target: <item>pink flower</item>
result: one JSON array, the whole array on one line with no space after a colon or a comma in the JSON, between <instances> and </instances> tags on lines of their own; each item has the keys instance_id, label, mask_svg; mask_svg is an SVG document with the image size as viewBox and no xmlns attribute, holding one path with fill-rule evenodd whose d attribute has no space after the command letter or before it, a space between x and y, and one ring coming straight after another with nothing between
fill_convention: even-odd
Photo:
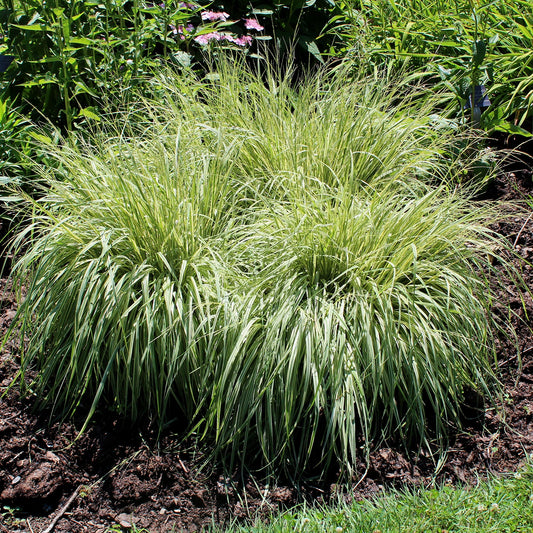
<instances>
[{"instance_id":1,"label":"pink flower","mask_svg":"<svg viewBox=\"0 0 533 533\"><path fill-rule=\"evenodd\" d=\"M236 37L235 35L231 34L223 34L221 40L225 40L229 42L233 43L239 46L243 46L251 44L252 40L252 36L244 35L240 37Z\"/></svg>"},{"instance_id":2,"label":"pink flower","mask_svg":"<svg viewBox=\"0 0 533 533\"><path fill-rule=\"evenodd\" d=\"M249 19L244 19L246 29L253 29L251 30L261 31L265 28L261 25L259 23L256 19L251 18Z\"/></svg>"},{"instance_id":3,"label":"pink flower","mask_svg":"<svg viewBox=\"0 0 533 533\"><path fill-rule=\"evenodd\" d=\"M249 45L252 43L252 37L248 35L244 35L242 36L237 38L233 40L234 43L240 46L244 46Z\"/></svg>"},{"instance_id":4,"label":"pink flower","mask_svg":"<svg viewBox=\"0 0 533 533\"><path fill-rule=\"evenodd\" d=\"M214 40L219 41L225 37L220 33L218 32L212 32L210 33L202 34L195 37L194 40L198 43L204 45L208 44L210 41Z\"/></svg>"},{"instance_id":5,"label":"pink flower","mask_svg":"<svg viewBox=\"0 0 533 533\"><path fill-rule=\"evenodd\" d=\"M202 45L206 45L212 41L225 41L233 43L239 46L243 46L250 45L252 41L252 36L244 35L240 37L237 37L231 34L225 33L215 32L211 32L205 34L199 35L193 39L197 42Z\"/></svg>"},{"instance_id":6,"label":"pink flower","mask_svg":"<svg viewBox=\"0 0 533 533\"><path fill-rule=\"evenodd\" d=\"M180 2L178 6L181 9L191 9L189 10L195 9L196 5L191 3L185 2Z\"/></svg>"},{"instance_id":7,"label":"pink flower","mask_svg":"<svg viewBox=\"0 0 533 533\"><path fill-rule=\"evenodd\" d=\"M229 18L229 14L222 12L206 11L202 11L201 16L202 20L206 21L207 20L212 22L217 21L225 21Z\"/></svg>"}]
</instances>

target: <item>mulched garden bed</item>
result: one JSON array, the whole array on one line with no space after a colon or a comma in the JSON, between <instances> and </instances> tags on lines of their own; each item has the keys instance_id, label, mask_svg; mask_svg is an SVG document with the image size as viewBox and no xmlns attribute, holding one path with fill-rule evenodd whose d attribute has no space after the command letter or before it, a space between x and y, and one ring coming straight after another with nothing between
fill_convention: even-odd
<instances>
[{"instance_id":1,"label":"mulched garden bed","mask_svg":"<svg viewBox=\"0 0 533 533\"><path fill-rule=\"evenodd\" d=\"M338 490L334 478L320 484L309 483L296 487L289 485L267 486L253 479L226 479L221 468L207 464L201 450L183 443L169 432L157 443L151 428L126 428L110 415L98 415L84 435L73 443L80 425L49 423L46 414L37 414L32 410L34 398L20 398L17 388L12 388L0 400L0 532L103 532L112 525L120 523L125 531L133 524L152 533L171 531L197 531L213 523L223 524L233 520L269 514L302 501L327 502ZM373 451L368 465L361 465L360 475L366 471L364 479L349 489L346 499L367 497L391 486L473 483L489 474L513 472L522 467L528 454L533 454L533 319L533 301L526 291L520 291L510 281L500 286L494 313L505 313L508 305L514 312L518 347L501 335L497 340L497 353L505 393L496 409L475 410L467 414L463 431L453 440L439 472L435 475L435 457L423 452L409 456L400 449L384 448ZM533 287L533 230L533 219L528 212L517 207L514 216L494 226L515 248L517 255L513 260L529 287ZM525 206L525 197L533 194L531 169L521 165L496 179L482 201L502 200ZM18 369L18 341L13 337L0 353L0 393L5 392ZM0 333L3 338L14 316L16 307L9 280L0 279Z\"/></svg>"}]
</instances>

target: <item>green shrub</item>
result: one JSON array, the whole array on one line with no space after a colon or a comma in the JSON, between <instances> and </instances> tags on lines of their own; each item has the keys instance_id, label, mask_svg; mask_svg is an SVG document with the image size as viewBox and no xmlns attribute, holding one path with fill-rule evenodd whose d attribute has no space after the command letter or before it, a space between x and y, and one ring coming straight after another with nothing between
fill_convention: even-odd
<instances>
[{"instance_id":1,"label":"green shrub","mask_svg":"<svg viewBox=\"0 0 533 533\"><path fill-rule=\"evenodd\" d=\"M179 418L231 465L264 465L297 477L312 466L323 473L334 460L350 470L361 451L384 438L412 444L433 436L444 440L451 426L460 424L461 401L466 388L489 394L492 389L489 294L479 269L488 262L491 238L480 223L487 215L442 185L433 190L428 184L454 168L441 163L449 139L432 131L423 110L405 107L396 119L390 110L396 93L377 80L301 80L300 86L290 90L283 80L274 79L268 90L237 66L230 72L226 65L214 82L195 83L174 79L182 89L163 104L148 102L138 115L107 126L89 142L55 149L58 164L46 198L32 203L33 223L18 238L19 250L26 246L15 268L19 283L27 289L18 314L29 340L22 356L22 380L30 366L39 370L35 382L26 385L57 413L70 414L81 406L91 416L99 406L111 407L130 419L151 416L160 424ZM341 116L341 101L352 93L354 115ZM324 106L328 111L323 131L319 120L307 121ZM328 131L337 116L339 141ZM260 132L265 131L263 152L258 153Z\"/></svg>"}]
</instances>

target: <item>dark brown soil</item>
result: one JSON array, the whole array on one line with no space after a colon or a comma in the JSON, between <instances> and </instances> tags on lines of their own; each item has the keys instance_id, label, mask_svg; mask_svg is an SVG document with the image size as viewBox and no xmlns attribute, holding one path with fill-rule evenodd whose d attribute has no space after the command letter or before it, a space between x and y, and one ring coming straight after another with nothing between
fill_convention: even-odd
<instances>
[{"instance_id":1,"label":"dark brown soil","mask_svg":"<svg viewBox=\"0 0 533 533\"><path fill-rule=\"evenodd\" d=\"M227 479L219 467L207 465L201 451L182 442L171 434L163 435L158 444L149 428L126 428L111 417L101 416L82 437L73 443L77 433L74 423L49 424L44 415L34 414L32 396L24 400L14 387L0 399L0 532L50 532L52 524L54 532L102 532L117 523L127 530L133 524L152 533L171 531L197 531L213 523L223 524L234 519L243 519L260 514L266 517L272 512L302 501L326 502L337 490L334 479L318 484L266 486L253 480ZM364 479L348 489L347 498L366 498L387 487L414 484L428 486L434 483L473 483L491 473L495 474L518 470L533 451L533 336L529 327L533 325L533 300L509 280L499 288L494 313L505 313L508 305L517 315L512 319L517 332L518 348L502 334L497 339L498 362L505 392L496 408L467 411L464 430L453 441L437 473L436 458L423 451L409 456L400 449L384 448L373 451ZM507 237L521 259L514 260L529 287L533 286L533 218L524 207L524 195L533 194L531 169L518 169L504 174L494 182L483 201L512 200L517 204L513 216L494 228ZM3 348L0 358L0 393L6 391L18 368L18 341L14 337ZM3 338L15 314L16 304L7 279L0 281L0 333ZM480 403L477 398L469 398L472 404ZM362 465L360 475L367 469Z\"/></svg>"}]
</instances>

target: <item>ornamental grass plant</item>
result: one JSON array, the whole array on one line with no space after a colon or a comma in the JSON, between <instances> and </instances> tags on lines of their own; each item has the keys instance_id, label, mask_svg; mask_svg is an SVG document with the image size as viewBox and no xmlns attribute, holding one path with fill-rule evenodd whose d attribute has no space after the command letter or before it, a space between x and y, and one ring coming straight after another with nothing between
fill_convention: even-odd
<instances>
[{"instance_id":1,"label":"ornamental grass plant","mask_svg":"<svg viewBox=\"0 0 533 533\"><path fill-rule=\"evenodd\" d=\"M283 457L285 461L305 466L311 455L327 464L332 457L340 458L343 464L354 464L362 444L384 438L410 445L424 442L429 435L445 440L451 422L459 422L464 389L472 389L488 396L490 339L487 311L490 303L484 282L473 269L480 259L477 253L486 246L488 235L462 198L431 189L417 198L400 201L398 194L385 189L363 198L345 196L340 202L335 189L330 200L302 197L267 210L241 245L243 255L255 254L242 264L257 262L255 275L248 278L244 298L244 310L259 303L262 326L261 343L249 348L243 356L256 358L262 370L242 380L232 371L228 377L236 382L226 390L239 390L239 394L220 397L224 412L232 414L222 418L227 441L232 438L235 420L245 398L251 398L259 380L264 388L260 419L243 421L243 428L256 423L261 448L267 457Z\"/></svg>"},{"instance_id":2,"label":"ornamental grass plant","mask_svg":"<svg viewBox=\"0 0 533 533\"><path fill-rule=\"evenodd\" d=\"M451 427L460 426L462 398L467 388L489 395L493 388L490 299L486 280L480 275L496 240L482 225L488 216L459 191L451 192L448 182L434 186L455 169L442 155L449 152L450 137L435 133L426 117L427 106L403 105L394 111L397 92L376 78L352 81L319 75L290 84L287 78L273 78L266 85L242 66L222 65L216 77L201 82L168 75L165 83L180 88L106 124L88 140L51 148L57 159L47 196L31 203L33 222L18 236L15 275L27 292L18 310L22 331L29 339L22 355L21 382L57 414L68 415L80 409L90 417L108 407L130 420L152 417L160 426L178 420L230 466L259 467L297 477L312 470L320 476L334 463L349 472L369 447L385 439L412 445L430 438L445 439ZM26 379L29 368L38 370L34 381Z\"/></svg>"},{"instance_id":3,"label":"ornamental grass plant","mask_svg":"<svg viewBox=\"0 0 533 533\"><path fill-rule=\"evenodd\" d=\"M392 182L407 189L416 183L415 177L445 181L459 176L457 152L468 148L462 133L436 113L439 96L431 96L423 87L415 88L407 79L384 73L371 78L353 73L353 66L342 64L336 68L302 73L289 64L284 68L276 67L275 61L248 68L238 61L219 61L214 72L205 79L189 85L186 89L175 81L175 76L160 81L168 94L160 115L167 117L169 101L182 120L204 124L207 129L230 129L232 137L243 139L237 164L246 180L252 179L265 182L271 196L277 193L285 197L285 188L314 187L317 182L345 189L351 193L361 193L362 188ZM464 159L461 165L469 165Z\"/></svg>"}]
</instances>

